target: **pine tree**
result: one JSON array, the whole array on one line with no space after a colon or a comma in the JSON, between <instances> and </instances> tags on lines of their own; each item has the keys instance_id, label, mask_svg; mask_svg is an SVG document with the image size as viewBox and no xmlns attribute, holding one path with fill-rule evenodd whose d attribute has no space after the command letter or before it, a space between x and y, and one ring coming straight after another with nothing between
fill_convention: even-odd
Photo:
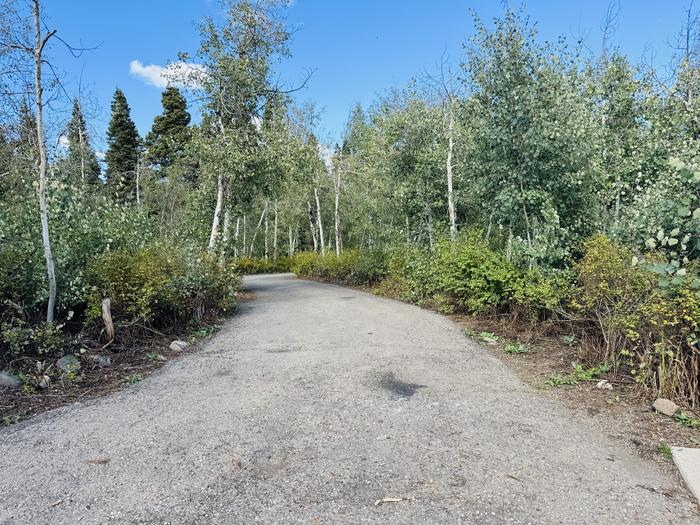
<instances>
[{"instance_id":1,"label":"pine tree","mask_svg":"<svg viewBox=\"0 0 700 525\"><path fill-rule=\"evenodd\" d=\"M345 154L353 154L359 151L361 147L364 133L367 127L367 118L362 106L358 101L353 108L346 126L342 148L342 152Z\"/></svg>"},{"instance_id":2,"label":"pine tree","mask_svg":"<svg viewBox=\"0 0 700 525\"><path fill-rule=\"evenodd\" d=\"M107 183L120 201L125 201L131 200L135 194L136 174L138 157L139 137L136 127L130 116L130 110L124 93L118 87L115 92L111 106L112 114L107 133L108 149L105 156L107 164L106 177Z\"/></svg>"},{"instance_id":3,"label":"pine tree","mask_svg":"<svg viewBox=\"0 0 700 525\"><path fill-rule=\"evenodd\" d=\"M183 155L185 147L190 137L189 126L191 118L187 110L186 101L178 89L174 87L167 87L163 93L162 98L163 113L155 117L152 128L145 141L149 160L152 164L161 168L166 168L172 165Z\"/></svg>"},{"instance_id":4,"label":"pine tree","mask_svg":"<svg viewBox=\"0 0 700 525\"><path fill-rule=\"evenodd\" d=\"M95 153L91 146L84 117L77 97L73 103L72 117L67 130L67 137L69 142L68 151L68 161L65 169L72 180L87 183L99 183L100 167Z\"/></svg>"}]
</instances>

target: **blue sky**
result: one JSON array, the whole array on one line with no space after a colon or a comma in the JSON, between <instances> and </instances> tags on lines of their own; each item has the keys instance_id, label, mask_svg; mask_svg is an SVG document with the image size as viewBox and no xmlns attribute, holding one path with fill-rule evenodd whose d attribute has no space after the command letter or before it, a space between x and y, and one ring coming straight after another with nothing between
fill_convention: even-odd
<instances>
[{"instance_id":1,"label":"blue sky","mask_svg":"<svg viewBox=\"0 0 700 525\"><path fill-rule=\"evenodd\" d=\"M315 70L307 88L295 94L299 101L314 101L321 112L319 136L329 142L337 140L341 133L350 108L357 101L367 106L380 94L392 87L402 87L413 77L437 69L442 55L446 53L457 63L463 57L462 45L472 33L471 9L486 20L503 13L503 3L495 0L296 0L288 11L288 21L296 30L290 46L293 57L277 67L280 79L290 85L302 78L305 71ZM51 52L55 61L65 73L65 82L69 93L77 92L79 85L93 94L97 108L93 125L96 144L100 147L109 116L109 104L116 85L124 91L131 106L133 117L142 135L149 130L154 116L160 112L160 90L129 69L135 59L144 66L163 65L176 58L178 51L195 51L198 41L196 22L203 15L217 15L220 11L216 0L67 0L46 0L45 9L51 28L57 28L61 36L73 45L99 46L76 59L56 45ZM668 62L672 51L669 46L683 23L687 0L620 0L619 26L613 41L636 63L644 58L661 67ZM561 34L573 40L583 37L586 45L597 53L601 45L601 24L610 0L566 1L528 0L524 9L537 23L541 38L552 40Z\"/></svg>"}]
</instances>

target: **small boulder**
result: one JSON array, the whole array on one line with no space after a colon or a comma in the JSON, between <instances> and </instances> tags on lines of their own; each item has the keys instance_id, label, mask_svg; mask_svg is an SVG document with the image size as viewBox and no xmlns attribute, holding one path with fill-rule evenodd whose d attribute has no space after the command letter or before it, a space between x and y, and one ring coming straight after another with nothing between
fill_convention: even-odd
<instances>
[{"instance_id":1,"label":"small boulder","mask_svg":"<svg viewBox=\"0 0 700 525\"><path fill-rule=\"evenodd\" d=\"M93 355L89 358L100 368L105 368L111 366L111 359L109 356L101 355Z\"/></svg>"},{"instance_id":2,"label":"small boulder","mask_svg":"<svg viewBox=\"0 0 700 525\"><path fill-rule=\"evenodd\" d=\"M596 388L601 389L609 390L613 390L613 385L606 380L601 380L596 384Z\"/></svg>"},{"instance_id":3,"label":"small boulder","mask_svg":"<svg viewBox=\"0 0 700 525\"><path fill-rule=\"evenodd\" d=\"M655 411L664 415L671 417L679 410L679 406L672 401L667 399L659 398L653 403L652 407Z\"/></svg>"},{"instance_id":4,"label":"small boulder","mask_svg":"<svg viewBox=\"0 0 700 525\"><path fill-rule=\"evenodd\" d=\"M79 360L73 355L66 355L61 358L56 362L56 366L63 372L74 372L80 369L81 367Z\"/></svg>"},{"instance_id":5,"label":"small boulder","mask_svg":"<svg viewBox=\"0 0 700 525\"><path fill-rule=\"evenodd\" d=\"M21 388L22 382L20 379L6 371L0 371L0 390L15 390Z\"/></svg>"},{"instance_id":6,"label":"small boulder","mask_svg":"<svg viewBox=\"0 0 700 525\"><path fill-rule=\"evenodd\" d=\"M169 346L170 350L178 352L183 350L189 346L189 343L179 340L174 340Z\"/></svg>"}]
</instances>

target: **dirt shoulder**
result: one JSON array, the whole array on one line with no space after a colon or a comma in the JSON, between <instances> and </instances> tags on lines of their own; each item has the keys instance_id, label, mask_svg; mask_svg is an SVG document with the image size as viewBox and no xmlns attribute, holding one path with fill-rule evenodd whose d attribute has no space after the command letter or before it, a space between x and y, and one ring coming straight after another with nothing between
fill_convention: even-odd
<instances>
[{"instance_id":1,"label":"dirt shoulder","mask_svg":"<svg viewBox=\"0 0 700 525\"><path fill-rule=\"evenodd\" d=\"M0 393L0 427L12 425L48 410L65 405L108 395L140 382L159 369L167 362L198 351L221 327L219 323L187 334L159 334L155 332L147 332L139 342L132 339L130 345L119 344L117 351L110 345L98 351L89 351L81 356L81 368L69 380L52 384L47 388L26 388ZM189 345L181 350L171 350L170 345L173 340L184 340ZM242 291L239 295L239 304L254 300L254 294Z\"/></svg>"}]
</instances>

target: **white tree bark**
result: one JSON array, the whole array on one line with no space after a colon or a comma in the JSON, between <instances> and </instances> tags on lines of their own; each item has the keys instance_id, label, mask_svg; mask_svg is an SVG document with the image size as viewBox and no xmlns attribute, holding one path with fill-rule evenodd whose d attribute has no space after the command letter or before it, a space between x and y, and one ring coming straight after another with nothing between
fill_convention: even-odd
<instances>
[{"instance_id":1,"label":"white tree bark","mask_svg":"<svg viewBox=\"0 0 700 525\"><path fill-rule=\"evenodd\" d=\"M266 200L266 202L258 223L256 228L253 233L252 239L250 245L249 256L253 258L255 242L257 234L266 218L267 214L267 210L268 204Z\"/></svg>"},{"instance_id":2,"label":"white tree bark","mask_svg":"<svg viewBox=\"0 0 700 525\"><path fill-rule=\"evenodd\" d=\"M454 113L453 102L450 102L450 111L448 129L448 147L446 165L448 196L448 214L450 226L450 235L452 240L454 241L457 233L456 218L456 214L454 201L453 182L453 162L454 136Z\"/></svg>"},{"instance_id":3,"label":"white tree bark","mask_svg":"<svg viewBox=\"0 0 700 525\"><path fill-rule=\"evenodd\" d=\"M81 180L84 185L86 181L85 158L85 148L86 150L85 138L83 134L83 122L80 122L78 126L79 141L81 158L80 162ZM78 100L79 113L84 122L84 117L82 112L82 108L80 105L80 101Z\"/></svg>"},{"instance_id":4,"label":"white tree bark","mask_svg":"<svg viewBox=\"0 0 700 525\"><path fill-rule=\"evenodd\" d=\"M247 218L246 214L243 214L243 228L242 249L242 254L245 258L246 253L247 241L246 237L247 235Z\"/></svg>"},{"instance_id":5,"label":"white tree bark","mask_svg":"<svg viewBox=\"0 0 700 525\"><path fill-rule=\"evenodd\" d=\"M290 257L294 255L294 242L292 232L292 227L290 223L288 227L289 243L289 248L288 252Z\"/></svg>"},{"instance_id":6,"label":"white tree bark","mask_svg":"<svg viewBox=\"0 0 700 525\"><path fill-rule=\"evenodd\" d=\"M278 204L275 200L274 209L274 218L273 241L273 257L276 261L278 257Z\"/></svg>"},{"instance_id":7,"label":"white tree bark","mask_svg":"<svg viewBox=\"0 0 700 525\"><path fill-rule=\"evenodd\" d=\"M334 173L335 207L334 220L336 257L340 257L342 249L342 239L340 217L340 196L342 179L341 167L337 166Z\"/></svg>"},{"instance_id":8,"label":"white tree bark","mask_svg":"<svg viewBox=\"0 0 700 525\"><path fill-rule=\"evenodd\" d=\"M307 201L307 215L309 223L310 230L312 237L314 252L318 252L318 244L315 226L314 224L313 215L312 209L309 201Z\"/></svg>"},{"instance_id":9,"label":"white tree bark","mask_svg":"<svg viewBox=\"0 0 700 525\"><path fill-rule=\"evenodd\" d=\"M238 259L239 253L238 246L239 240L240 218L241 217L237 217L236 222L236 226L234 236L234 257Z\"/></svg>"},{"instance_id":10,"label":"white tree bark","mask_svg":"<svg viewBox=\"0 0 700 525\"><path fill-rule=\"evenodd\" d=\"M224 184L223 175L219 173L217 185L217 199L213 217L210 237L208 247L210 251L214 249L216 245L218 234L221 211L223 206L224 190Z\"/></svg>"},{"instance_id":11,"label":"white tree bark","mask_svg":"<svg viewBox=\"0 0 700 525\"><path fill-rule=\"evenodd\" d=\"M325 243L323 229L321 213L320 201L317 188L314 188L314 192L315 196L317 213L317 223L319 235L320 243L321 255L325 257Z\"/></svg>"},{"instance_id":12,"label":"white tree bark","mask_svg":"<svg viewBox=\"0 0 700 525\"><path fill-rule=\"evenodd\" d=\"M208 247L209 250L213 250L216 245L218 234L219 224L221 211L223 207L224 195L224 180L223 173L220 172L217 179L217 199L214 212L210 237ZM226 134L222 119L219 116L218 123L221 135L224 140L226 139Z\"/></svg>"},{"instance_id":13,"label":"white tree bark","mask_svg":"<svg viewBox=\"0 0 700 525\"><path fill-rule=\"evenodd\" d=\"M48 217L48 208L46 195L48 160L45 141L43 123L43 94L42 75L43 49L50 38L54 35L56 31L51 31L42 37L39 0L33 0L33 7L35 38L34 58L35 72L35 82L36 128L39 153L39 182L38 195L43 248L46 262L49 293L46 318L48 324L53 324L57 289L54 262L51 246Z\"/></svg>"},{"instance_id":14,"label":"white tree bark","mask_svg":"<svg viewBox=\"0 0 700 525\"><path fill-rule=\"evenodd\" d=\"M269 223L267 215L265 216L264 225L265 225L264 230L264 259L267 261L269 258L268 237L269 237L268 233L269 229Z\"/></svg>"},{"instance_id":15,"label":"white tree bark","mask_svg":"<svg viewBox=\"0 0 700 525\"><path fill-rule=\"evenodd\" d=\"M230 221L230 213L227 209L224 214L223 228L222 233L222 244L223 252L226 253L228 246L229 239Z\"/></svg>"},{"instance_id":16,"label":"white tree bark","mask_svg":"<svg viewBox=\"0 0 700 525\"><path fill-rule=\"evenodd\" d=\"M137 206L140 205L140 156L137 152L136 173L135 171L136 181L136 200Z\"/></svg>"}]
</instances>

